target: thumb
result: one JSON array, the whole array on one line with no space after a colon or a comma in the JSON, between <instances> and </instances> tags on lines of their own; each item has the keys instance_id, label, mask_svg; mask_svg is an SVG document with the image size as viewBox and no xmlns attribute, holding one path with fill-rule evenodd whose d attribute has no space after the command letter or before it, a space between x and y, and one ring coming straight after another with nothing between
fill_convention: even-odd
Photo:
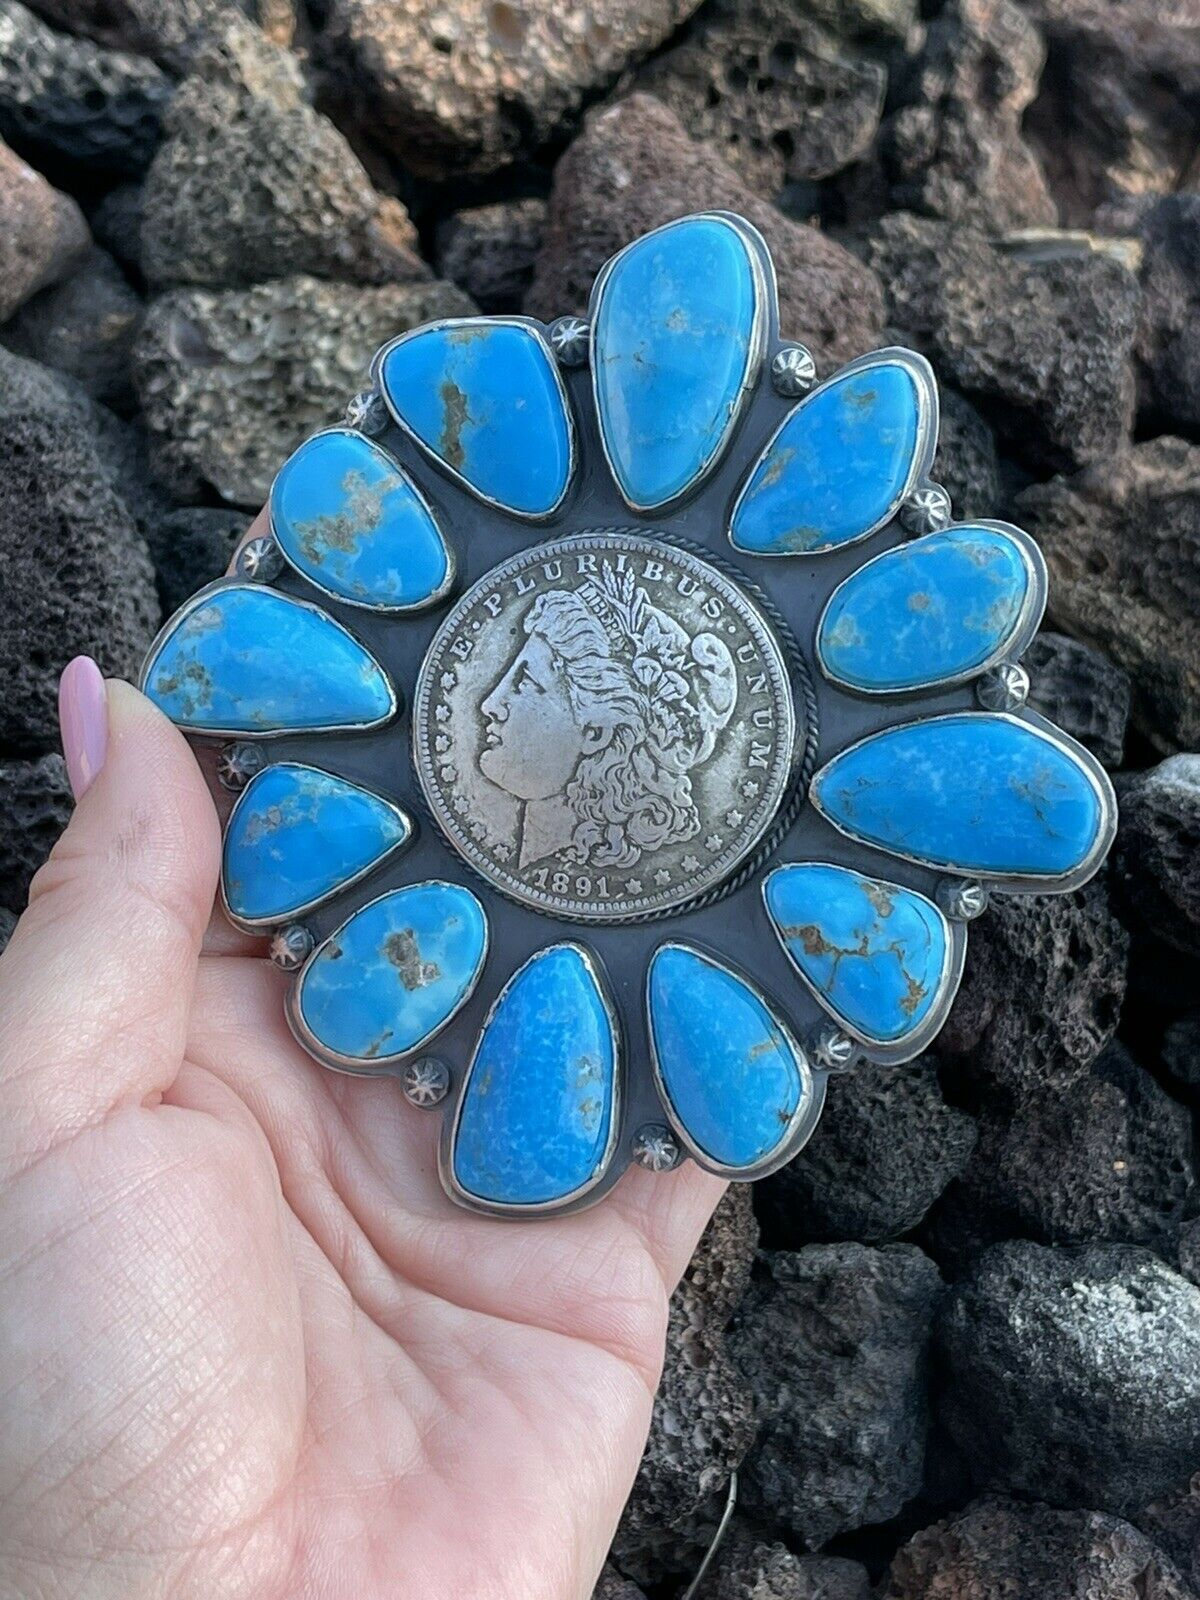
<instances>
[{"instance_id":1,"label":"thumb","mask_svg":"<svg viewBox=\"0 0 1200 1600\"><path fill-rule=\"evenodd\" d=\"M197 764L181 735L150 702L124 682L105 682L92 660L77 657L64 672L59 696L64 746L77 805L70 823L31 887L30 901L0 962L0 1159L22 1163L121 1104L141 1102L169 1088L181 1064L201 940L212 907L219 862L219 831L213 805Z\"/></svg>"}]
</instances>

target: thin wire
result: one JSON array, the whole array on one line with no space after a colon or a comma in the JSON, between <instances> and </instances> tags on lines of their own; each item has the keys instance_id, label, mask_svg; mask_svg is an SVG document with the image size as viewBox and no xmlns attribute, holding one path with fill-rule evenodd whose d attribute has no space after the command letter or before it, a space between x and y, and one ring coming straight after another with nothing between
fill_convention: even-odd
<instances>
[{"instance_id":1,"label":"thin wire","mask_svg":"<svg viewBox=\"0 0 1200 1600\"><path fill-rule=\"evenodd\" d=\"M680 1600L693 1600L715 1556L727 1530L736 1505L738 1489L738 1474L735 1468L731 1473L727 1498L721 1518L711 1541L696 1573Z\"/></svg>"}]
</instances>

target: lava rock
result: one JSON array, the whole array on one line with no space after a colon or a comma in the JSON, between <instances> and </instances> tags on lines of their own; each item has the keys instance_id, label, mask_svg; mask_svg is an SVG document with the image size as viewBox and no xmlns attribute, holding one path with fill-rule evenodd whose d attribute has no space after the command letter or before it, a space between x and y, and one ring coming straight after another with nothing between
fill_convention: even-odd
<instances>
[{"instance_id":1,"label":"lava rock","mask_svg":"<svg viewBox=\"0 0 1200 1600\"><path fill-rule=\"evenodd\" d=\"M0 605L0 672L7 689L0 707L0 740L15 749L44 750L56 744L56 686L63 667L77 654L91 654L107 675L134 677L161 617L149 558L125 505L118 499L86 437L53 416L15 412L0 417Z\"/></svg>"},{"instance_id":2,"label":"lava rock","mask_svg":"<svg viewBox=\"0 0 1200 1600\"><path fill-rule=\"evenodd\" d=\"M16 0L0 0L0 134L15 148L31 158L126 177L144 172L159 141L163 110L174 89L171 80L149 60L127 52L107 50L90 41L57 33Z\"/></svg>"},{"instance_id":3,"label":"lava rock","mask_svg":"<svg viewBox=\"0 0 1200 1600\"><path fill-rule=\"evenodd\" d=\"M968 520L983 516L994 516L1000 499L999 467L994 435L975 408L953 389L942 386L940 390L940 430L932 477L950 493L953 511L958 520Z\"/></svg>"},{"instance_id":4,"label":"lava rock","mask_svg":"<svg viewBox=\"0 0 1200 1600\"><path fill-rule=\"evenodd\" d=\"M856 1561L835 1557L796 1555L781 1544L767 1541L736 1521L729 1528L696 1595L696 1600L871 1600L871 1584L866 1568Z\"/></svg>"},{"instance_id":5,"label":"lava rock","mask_svg":"<svg viewBox=\"0 0 1200 1600\"><path fill-rule=\"evenodd\" d=\"M720 0L705 10L683 42L655 58L636 74L635 83L671 108L691 136L712 148L760 194L771 198L787 185L824 179L863 157L878 131L887 81L884 66L800 13L786 0Z\"/></svg>"},{"instance_id":6,"label":"lava rock","mask_svg":"<svg viewBox=\"0 0 1200 1600\"><path fill-rule=\"evenodd\" d=\"M799 1252L764 1253L730 1334L730 1351L751 1386L761 1426L740 1473L740 1503L748 1514L812 1547L820 1547L836 1534L893 1518L921 1486L927 1423L927 1344L941 1280L933 1263L912 1245L891 1245L878 1249L847 1243L809 1246Z\"/></svg>"},{"instance_id":7,"label":"lava rock","mask_svg":"<svg viewBox=\"0 0 1200 1600\"><path fill-rule=\"evenodd\" d=\"M1133 1514L1131 1519L1141 1531L1171 1558L1194 1590L1200 1588L1200 1473L1196 1473L1181 1489Z\"/></svg>"},{"instance_id":8,"label":"lava rock","mask_svg":"<svg viewBox=\"0 0 1200 1600\"><path fill-rule=\"evenodd\" d=\"M35 760L0 760L0 813L6 821L0 833L0 907L18 917L26 905L30 883L69 820L73 805L65 764L58 754L46 754Z\"/></svg>"},{"instance_id":9,"label":"lava rock","mask_svg":"<svg viewBox=\"0 0 1200 1600\"><path fill-rule=\"evenodd\" d=\"M1191 6L1172 0L1021 0L1047 40L1048 61L1041 92L1027 119L1027 135L1040 153L1051 184L1068 220L1083 224L1100 201L1125 194L1164 193L1186 186L1196 151L1196 129L1200 122L1200 35Z\"/></svg>"},{"instance_id":10,"label":"lava rock","mask_svg":"<svg viewBox=\"0 0 1200 1600\"><path fill-rule=\"evenodd\" d=\"M868 1065L830 1079L821 1120L811 1141L791 1162L756 1186L756 1205L767 1245L792 1249L809 1242L848 1239L874 1243L895 1238L917 1226L936 1199L968 1162L976 1137L973 1118L943 1100L931 1060L927 1058L899 1068Z\"/></svg>"},{"instance_id":11,"label":"lava rock","mask_svg":"<svg viewBox=\"0 0 1200 1600\"><path fill-rule=\"evenodd\" d=\"M1126 989L1129 937L1111 909L1107 884L1102 876L1070 894L1050 896L994 895L988 913L971 926L963 982L934 1049L938 1058L985 1094L1003 1091L1024 1097L1053 1072L1059 1082L1082 1073L1091 1065L1114 1034Z\"/></svg>"},{"instance_id":12,"label":"lava rock","mask_svg":"<svg viewBox=\"0 0 1200 1600\"><path fill-rule=\"evenodd\" d=\"M619 1566L642 1582L659 1581L665 1574L698 1565L711 1536L731 1473L738 1467L755 1432L751 1395L726 1350L726 1327L743 1296L751 1271L758 1237L748 1186L732 1186L721 1200L670 1303L663 1376L654 1403L649 1439L612 1548Z\"/></svg>"},{"instance_id":13,"label":"lava rock","mask_svg":"<svg viewBox=\"0 0 1200 1600\"><path fill-rule=\"evenodd\" d=\"M244 512L217 508L191 507L177 510L158 520L147 541L156 572L159 593L164 615L170 615L201 587L223 575L227 569L238 543L248 527L248 518Z\"/></svg>"},{"instance_id":14,"label":"lava rock","mask_svg":"<svg viewBox=\"0 0 1200 1600\"><path fill-rule=\"evenodd\" d=\"M1109 252L1084 246L1068 235L1056 251L1045 242L1029 260L1005 251L978 231L899 213L883 219L867 239L865 257L886 287L889 323L932 360L939 373L978 405L1012 453L1036 469L1070 469L1110 457L1125 442L1133 417L1134 386L1132 356L1139 306L1139 288L1133 273Z\"/></svg>"},{"instance_id":15,"label":"lava rock","mask_svg":"<svg viewBox=\"0 0 1200 1600\"><path fill-rule=\"evenodd\" d=\"M533 197L478 206L455 213L439 224L436 237L436 258L439 274L464 289L485 313L520 311L530 283L545 224L546 201Z\"/></svg>"},{"instance_id":16,"label":"lava rock","mask_svg":"<svg viewBox=\"0 0 1200 1600\"><path fill-rule=\"evenodd\" d=\"M1078 474L1029 487L1015 498L1016 517L1040 541L1050 570L1050 615L1057 625L1100 649L1131 676L1133 688L1132 723L1160 750L1200 746L1200 446L1165 436L1130 447Z\"/></svg>"},{"instance_id":17,"label":"lava rock","mask_svg":"<svg viewBox=\"0 0 1200 1600\"><path fill-rule=\"evenodd\" d=\"M141 276L141 233L143 185L130 183L118 185L106 193L91 212L89 219L93 238L127 270Z\"/></svg>"},{"instance_id":18,"label":"lava rock","mask_svg":"<svg viewBox=\"0 0 1200 1600\"><path fill-rule=\"evenodd\" d=\"M974 1502L954 1516L921 1531L899 1550L894 1560L880 1600L1008 1600L1017 1596L1048 1600L1128 1600L1192 1600L1191 1593L1171 1559L1134 1526L1120 1518L1084 1510L1057 1510L1048 1506L988 1497Z\"/></svg>"},{"instance_id":19,"label":"lava rock","mask_svg":"<svg viewBox=\"0 0 1200 1600\"><path fill-rule=\"evenodd\" d=\"M0 143L0 323L6 321L16 309L40 289L61 280L74 270L90 245L90 236L80 209L72 198L56 190L6 146Z\"/></svg>"},{"instance_id":20,"label":"lava rock","mask_svg":"<svg viewBox=\"0 0 1200 1600\"><path fill-rule=\"evenodd\" d=\"M1056 223L1058 212L1037 159L1021 137L1021 116L1035 95L1044 60L1044 47L1036 28L1012 0L951 0L929 26L925 46L902 96L905 103L884 124L881 152L895 207L992 231Z\"/></svg>"},{"instance_id":21,"label":"lava rock","mask_svg":"<svg viewBox=\"0 0 1200 1600\"><path fill-rule=\"evenodd\" d=\"M61 283L45 289L25 304L0 331L0 341L12 351L67 374L96 399L124 413L133 407L131 365L132 351L143 313L143 304L111 257L96 247L83 258L78 270Z\"/></svg>"},{"instance_id":22,"label":"lava rock","mask_svg":"<svg viewBox=\"0 0 1200 1600\"><path fill-rule=\"evenodd\" d=\"M1200 1291L1147 1250L1127 1245L1091 1245L1074 1251L1015 1241L988 1249L951 1293L939 1320L936 1349L943 1386L938 1413L979 1488L1013 1492L1067 1506L1085 1505L1124 1514L1174 1488L1195 1469L1200 1419Z\"/></svg>"},{"instance_id":23,"label":"lava rock","mask_svg":"<svg viewBox=\"0 0 1200 1600\"><path fill-rule=\"evenodd\" d=\"M1097 219L1097 226L1110 227L1116 234L1133 234L1141 244L1142 311L1136 349L1140 406L1168 431L1177 428L1200 429L1200 193L1188 192L1156 198L1147 197L1106 207Z\"/></svg>"},{"instance_id":24,"label":"lava rock","mask_svg":"<svg viewBox=\"0 0 1200 1600\"><path fill-rule=\"evenodd\" d=\"M1034 639L1023 660L1031 679L1029 704L1093 753L1105 767L1113 771L1121 766L1132 691L1129 675L1096 649L1061 634L1043 631Z\"/></svg>"},{"instance_id":25,"label":"lava rock","mask_svg":"<svg viewBox=\"0 0 1200 1600\"><path fill-rule=\"evenodd\" d=\"M592 1600L645 1600L643 1591L630 1580L626 1579L610 1564L606 1563L592 1596Z\"/></svg>"},{"instance_id":26,"label":"lava rock","mask_svg":"<svg viewBox=\"0 0 1200 1600\"><path fill-rule=\"evenodd\" d=\"M487 7L486 22L475 7L443 7L434 15L425 0L328 0L326 29L321 38L333 69L354 97L363 98L370 132L409 169L426 178L488 174L545 143L588 98L661 43L695 10L699 0L524 0L519 5L502 0Z\"/></svg>"},{"instance_id":27,"label":"lava rock","mask_svg":"<svg viewBox=\"0 0 1200 1600\"><path fill-rule=\"evenodd\" d=\"M1177 1088L1184 1098L1196 1103L1200 1089L1200 1011L1193 1011L1168 1025L1164 1032L1162 1044L1162 1061L1173 1088Z\"/></svg>"},{"instance_id":28,"label":"lava rock","mask_svg":"<svg viewBox=\"0 0 1200 1600\"><path fill-rule=\"evenodd\" d=\"M1181 754L1168 759L1124 787L1115 861L1123 892L1143 923L1156 935L1188 954L1200 955L1200 754Z\"/></svg>"},{"instance_id":29,"label":"lava rock","mask_svg":"<svg viewBox=\"0 0 1200 1600\"><path fill-rule=\"evenodd\" d=\"M883 322L881 287L872 273L838 244L747 193L744 179L708 148L690 141L677 117L648 95L634 95L592 116L556 167L545 239L525 309L547 319L585 309L593 279L608 258L639 235L666 222L702 209L736 210L762 232L773 253L779 288L781 326L787 337L803 341L825 366L842 362L877 345Z\"/></svg>"},{"instance_id":30,"label":"lava rock","mask_svg":"<svg viewBox=\"0 0 1200 1600\"><path fill-rule=\"evenodd\" d=\"M405 330L439 317L473 314L474 304L454 286L439 282L361 288L296 277L237 291L174 290L151 303L135 353L135 381L154 444L157 467L180 500L198 499L207 485L225 500L256 509L263 503L278 467L305 437L341 414L347 399L364 384L370 360L378 346Z\"/></svg>"},{"instance_id":31,"label":"lava rock","mask_svg":"<svg viewBox=\"0 0 1200 1600\"><path fill-rule=\"evenodd\" d=\"M379 195L342 134L305 101L303 79L295 59L244 21L232 20L197 53L191 74L179 90L168 114L165 139L145 182L141 231L142 266L149 282L231 286L300 274L365 283L409 281L430 276L416 251L416 233L398 199Z\"/></svg>"},{"instance_id":32,"label":"lava rock","mask_svg":"<svg viewBox=\"0 0 1200 1600\"><path fill-rule=\"evenodd\" d=\"M149 56L170 72L178 76L186 73L197 50L235 14L246 14L275 42L288 45L296 22L291 0L33 0L34 8L55 25L113 47Z\"/></svg>"},{"instance_id":33,"label":"lava rock","mask_svg":"<svg viewBox=\"0 0 1200 1600\"><path fill-rule=\"evenodd\" d=\"M1140 1244L1172 1256L1193 1185L1191 1116L1186 1108L1170 1097L1118 1042L1113 1042L1084 1075L1062 1081L1053 1076L1015 1096L998 1096L979 1113L979 1143L965 1171L948 1189L930 1220L931 1249L946 1265L960 1267L984 1246L1018 1235L1060 1245L1099 1242Z\"/></svg>"}]
</instances>

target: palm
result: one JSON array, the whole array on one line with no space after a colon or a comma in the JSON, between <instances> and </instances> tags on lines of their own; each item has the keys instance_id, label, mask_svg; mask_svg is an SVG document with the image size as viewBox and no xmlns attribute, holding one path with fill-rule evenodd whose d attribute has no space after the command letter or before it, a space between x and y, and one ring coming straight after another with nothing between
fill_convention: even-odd
<instances>
[{"instance_id":1,"label":"palm","mask_svg":"<svg viewBox=\"0 0 1200 1600\"><path fill-rule=\"evenodd\" d=\"M292 1043L281 1020L279 976L255 955L210 953L201 959L184 1060L151 1103L127 1104L29 1168L7 1194L3 1238L25 1241L8 1271L22 1274L25 1370L4 1374L10 1395L26 1401L2 1435L0 1469L24 1578L67 1593L79 1574L112 1571L112 1584L81 1592L251 1596L487 1596L558 1600L588 1593L640 1455L661 1353L667 1298L720 1187L692 1169L663 1178L633 1172L605 1205L555 1222L505 1224L459 1212L442 1195L435 1172L433 1119L408 1107L393 1084L349 1080L320 1070Z\"/></svg>"}]
</instances>

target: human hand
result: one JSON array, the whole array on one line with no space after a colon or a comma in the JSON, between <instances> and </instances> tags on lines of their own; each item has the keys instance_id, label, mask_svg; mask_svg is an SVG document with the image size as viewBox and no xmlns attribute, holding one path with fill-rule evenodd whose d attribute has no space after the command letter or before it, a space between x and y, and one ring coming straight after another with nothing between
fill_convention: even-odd
<instances>
[{"instance_id":1,"label":"human hand","mask_svg":"<svg viewBox=\"0 0 1200 1600\"><path fill-rule=\"evenodd\" d=\"M137 692L76 661L63 678L64 740L79 808L36 883L0 969L0 1597L151 1597L566 1600L589 1596L644 1445L663 1348L668 1297L723 1186L691 1165L669 1176L634 1170L594 1209L544 1222L498 1222L453 1208L438 1184L433 1131L390 1081L366 1082L324 1071L294 1044L282 1020L279 975L254 944L211 917L219 860L218 818L200 770L180 734Z\"/></svg>"}]
</instances>

